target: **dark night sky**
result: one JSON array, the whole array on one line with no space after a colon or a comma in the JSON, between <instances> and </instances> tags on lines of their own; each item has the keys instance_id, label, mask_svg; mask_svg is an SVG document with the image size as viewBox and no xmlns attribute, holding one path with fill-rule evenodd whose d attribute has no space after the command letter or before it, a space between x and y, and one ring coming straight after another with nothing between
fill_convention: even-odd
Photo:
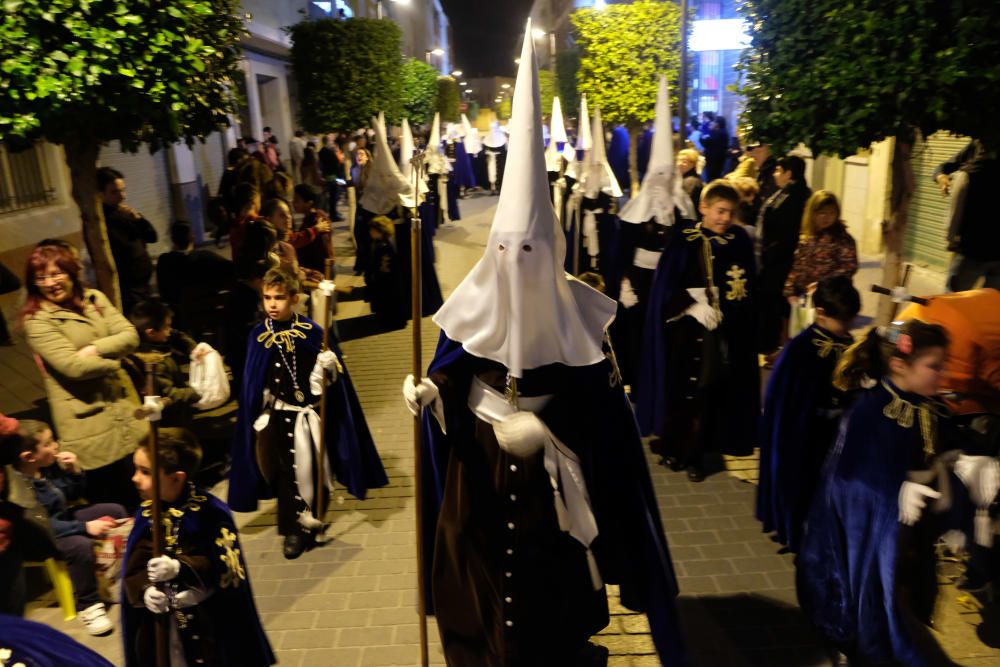
<instances>
[{"instance_id":1,"label":"dark night sky","mask_svg":"<svg viewBox=\"0 0 1000 667\"><path fill-rule=\"evenodd\" d=\"M452 26L455 61L455 67L462 70L466 77L489 76L513 76L515 67L513 57L533 0L440 0Z\"/></svg>"}]
</instances>

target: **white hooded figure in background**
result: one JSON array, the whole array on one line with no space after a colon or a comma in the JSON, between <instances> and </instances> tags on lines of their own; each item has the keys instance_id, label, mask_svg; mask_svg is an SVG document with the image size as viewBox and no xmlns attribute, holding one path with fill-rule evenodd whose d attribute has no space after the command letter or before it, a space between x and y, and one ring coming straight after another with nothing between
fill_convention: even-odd
<instances>
[{"instance_id":1,"label":"white hooded figure in background","mask_svg":"<svg viewBox=\"0 0 1000 667\"><path fill-rule=\"evenodd\" d=\"M448 211L448 176L452 168L450 163L442 150L441 144L440 113L436 112L433 121L425 152L426 165L428 174L437 194L438 203L438 224L444 224L450 222Z\"/></svg>"},{"instance_id":2,"label":"white hooded figure in background","mask_svg":"<svg viewBox=\"0 0 1000 667\"><path fill-rule=\"evenodd\" d=\"M496 194L502 182L505 164L507 135L501 128L498 121L493 121L489 133L483 141L485 149L487 164L487 178L491 192Z\"/></svg>"},{"instance_id":3,"label":"white hooded figure in background","mask_svg":"<svg viewBox=\"0 0 1000 667\"><path fill-rule=\"evenodd\" d=\"M647 613L663 664L686 665L673 601L676 584L635 419L614 366L603 350L606 328L614 318L616 302L563 272L565 241L551 205L541 135L538 79L529 21L514 93L508 169L483 256L433 318L444 331L426 377L418 386L410 375L402 389L409 410L422 415L425 495L423 525L434 534L427 563L433 604L446 662L451 666L597 664L589 639L609 623L605 580L621 582L621 600ZM596 554L590 547L600 534L606 549Z\"/></svg>"},{"instance_id":4,"label":"white hooded figure in background","mask_svg":"<svg viewBox=\"0 0 1000 667\"><path fill-rule=\"evenodd\" d=\"M602 273L607 273L608 253L611 243L609 239L607 228L613 221L617 201L623 194L607 158L605 144L605 136L599 107L596 107L592 123L592 147L585 159L580 186L583 196L581 204L582 212L582 227L583 249L588 257L587 268L592 269L600 269Z\"/></svg>"}]
</instances>

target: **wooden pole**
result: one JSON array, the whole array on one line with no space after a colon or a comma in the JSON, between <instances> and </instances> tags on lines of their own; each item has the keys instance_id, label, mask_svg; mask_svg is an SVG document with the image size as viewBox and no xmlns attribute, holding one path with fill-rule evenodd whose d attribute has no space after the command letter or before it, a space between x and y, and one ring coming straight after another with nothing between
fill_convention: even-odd
<instances>
[{"instance_id":1,"label":"wooden pole","mask_svg":"<svg viewBox=\"0 0 1000 667\"><path fill-rule=\"evenodd\" d=\"M326 487L326 451L325 432L327 423L326 378L325 370L321 389L320 412L320 426L316 471L316 492L313 507L313 515L316 520L322 522L325 516L326 498L328 491ZM321 351L329 350L328 340L330 328L330 302L336 296L332 293L328 295L324 294L321 325L323 332L321 343ZM326 281L332 280L334 265L334 258L327 258L324 262L324 277Z\"/></svg>"},{"instance_id":2,"label":"wooden pole","mask_svg":"<svg viewBox=\"0 0 1000 667\"><path fill-rule=\"evenodd\" d=\"M424 161L422 153L413 158L412 167L414 192L413 199L414 203L411 213L411 270L413 375L415 384L420 384L422 377L422 339L421 330L422 308L422 222L419 209L420 201L420 186ZM415 487L417 563L419 634L420 639L421 667L427 667L429 663L426 602L425 593L422 478L422 444L421 440L422 414L418 413L414 418L414 471ZM447 206L446 200L442 205Z\"/></svg>"},{"instance_id":3,"label":"wooden pole","mask_svg":"<svg viewBox=\"0 0 1000 667\"><path fill-rule=\"evenodd\" d=\"M159 458L159 447L158 426L156 421L150 421L150 445L149 454L152 485L151 520L152 552L153 557L159 557L164 555L164 539L160 496L161 492ZM157 667L169 667L170 662L168 650L168 614L155 614L155 657ZM155 396L155 362L147 361L144 365L146 383L144 392L146 396Z\"/></svg>"}]
</instances>

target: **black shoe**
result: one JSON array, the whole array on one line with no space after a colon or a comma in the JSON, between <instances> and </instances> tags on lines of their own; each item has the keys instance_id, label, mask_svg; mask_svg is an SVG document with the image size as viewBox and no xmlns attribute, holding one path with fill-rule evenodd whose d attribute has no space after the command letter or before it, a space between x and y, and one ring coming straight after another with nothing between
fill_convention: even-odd
<instances>
[{"instance_id":1,"label":"black shoe","mask_svg":"<svg viewBox=\"0 0 1000 667\"><path fill-rule=\"evenodd\" d=\"M687 467L687 476L688 480L695 483L699 483L705 480L705 475L704 471L698 466L691 465Z\"/></svg>"},{"instance_id":2,"label":"black shoe","mask_svg":"<svg viewBox=\"0 0 1000 667\"><path fill-rule=\"evenodd\" d=\"M684 470L684 466L676 457L670 456L664 456L662 461L665 466L669 467L672 471L677 472Z\"/></svg>"},{"instance_id":3,"label":"black shoe","mask_svg":"<svg viewBox=\"0 0 1000 667\"><path fill-rule=\"evenodd\" d=\"M306 534L299 532L284 536L283 551L284 558L291 560L297 558L307 550L309 540Z\"/></svg>"}]
</instances>

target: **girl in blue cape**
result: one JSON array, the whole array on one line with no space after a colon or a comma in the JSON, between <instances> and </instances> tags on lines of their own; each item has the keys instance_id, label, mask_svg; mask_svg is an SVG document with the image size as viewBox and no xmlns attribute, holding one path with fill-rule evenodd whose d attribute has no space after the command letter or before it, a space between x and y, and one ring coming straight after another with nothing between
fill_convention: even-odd
<instances>
[{"instance_id":1,"label":"girl in blue cape","mask_svg":"<svg viewBox=\"0 0 1000 667\"><path fill-rule=\"evenodd\" d=\"M155 615L169 614L170 665L239 665L243 667L263 667L277 663L256 610L238 531L229 510L222 501L190 482L201 461L201 448L194 442L178 438L162 437L159 443L158 458L165 555L153 558L151 523L152 483L150 451L144 443L134 453L135 472L132 480L143 499L126 546L122 587L122 632L126 667L150 667L156 664L154 633Z\"/></svg>"},{"instance_id":2,"label":"girl in blue cape","mask_svg":"<svg viewBox=\"0 0 1000 667\"><path fill-rule=\"evenodd\" d=\"M768 381L760 432L759 484L757 491L756 516L763 524L764 532L775 532L777 540L794 552L798 552L805 519L820 478L821 467L835 438L838 424L846 406L847 395L833 386L833 371L843 353L852 342L850 326L860 310L860 297L849 278L842 276L821 281L815 291L816 322L793 339L783 350Z\"/></svg>"},{"instance_id":3,"label":"girl in blue cape","mask_svg":"<svg viewBox=\"0 0 1000 667\"><path fill-rule=\"evenodd\" d=\"M913 320L901 326L873 331L846 352L837 370L837 385L844 390L866 387L842 421L835 446L825 464L819 489L810 511L797 563L797 584L800 606L824 638L856 664L919 667L952 664L929 632L936 591L934 543L941 532L941 512L948 500L948 474L942 465L942 453L954 447L944 406L935 398L942 374L948 340L943 328Z\"/></svg>"}]
</instances>

